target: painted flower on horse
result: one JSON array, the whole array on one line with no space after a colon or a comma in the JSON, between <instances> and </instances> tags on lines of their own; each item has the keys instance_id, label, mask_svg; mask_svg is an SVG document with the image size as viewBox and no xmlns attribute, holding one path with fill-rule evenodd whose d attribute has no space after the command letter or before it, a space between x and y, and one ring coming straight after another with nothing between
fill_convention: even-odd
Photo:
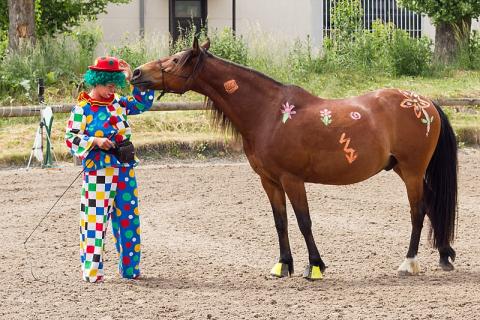
<instances>
[{"instance_id":1,"label":"painted flower on horse","mask_svg":"<svg viewBox=\"0 0 480 320\"><path fill-rule=\"evenodd\" d=\"M332 122L331 115L331 111L328 109L324 109L320 111L321 119L323 123L327 126Z\"/></svg>"},{"instance_id":2,"label":"painted flower on horse","mask_svg":"<svg viewBox=\"0 0 480 320\"><path fill-rule=\"evenodd\" d=\"M425 118L420 120L427 126L426 136L428 136L430 129L430 125L433 121L433 116L430 117L426 110L431 104L430 102L422 98L418 94L409 91L399 90L406 98L401 102L400 106L404 108L413 108L414 111L417 118L421 118L423 112Z\"/></svg>"},{"instance_id":3,"label":"painted flower on horse","mask_svg":"<svg viewBox=\"0 0 480 320\"><path fill-rule=\"evenodd\" d=\"M282 107L281 111L283 115L282 122L285 123L288 119L292 119L292 115L297 114L295 113L297 112L292 109L296 107L294 105L290 105L289 102L286 102L286 103L282 105Z\"/></svg>"}]
</instances>

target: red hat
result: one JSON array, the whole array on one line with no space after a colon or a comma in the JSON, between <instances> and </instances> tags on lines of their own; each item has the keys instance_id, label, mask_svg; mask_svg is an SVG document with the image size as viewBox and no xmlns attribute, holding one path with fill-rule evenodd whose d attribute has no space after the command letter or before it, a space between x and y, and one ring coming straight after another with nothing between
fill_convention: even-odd
<instances>
[{"instance_id":1,"label":"red hat","mask_svg":"<svg viewBox=\"0 0 480 320\"><path fill-rule=\"evenodd\" d=\"M118 58L110 56L104 56L96 59L94 65L88 67L91 70L109 72L121 72L124 71L118 67L120 67L119 60Z\"/></svg>"}]
</instances>

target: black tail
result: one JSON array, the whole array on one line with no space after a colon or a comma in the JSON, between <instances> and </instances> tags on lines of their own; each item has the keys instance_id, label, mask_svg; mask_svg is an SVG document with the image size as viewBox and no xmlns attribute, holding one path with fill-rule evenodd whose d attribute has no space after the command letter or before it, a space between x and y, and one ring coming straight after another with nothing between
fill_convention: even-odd
<instances>
[{"instance_id":1,"label":"black tail","mask_svg":"<svg viewBox=\"0 0 480 320\"><path fill-rule=\"evenodd\" d=\"M427 169L424 180L424 195L426 211L431 223L430 237L433 241L433 246L439 248L447 248L454 239L457 207L457 145L454 132L445 114L437 104L434 104L440 116L441 126L440 134L436 148Z\"/></svg>"}]
</instances>

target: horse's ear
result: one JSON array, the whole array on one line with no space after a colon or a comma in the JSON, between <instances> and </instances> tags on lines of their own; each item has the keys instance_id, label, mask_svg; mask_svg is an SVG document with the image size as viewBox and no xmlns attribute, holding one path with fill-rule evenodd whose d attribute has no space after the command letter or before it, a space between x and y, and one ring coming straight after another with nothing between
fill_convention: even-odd
<instances>
[{"instance_id":1,"label":"horse's ear","mask_svg":"<svg viewBox=\"0 0 480 320\"><path fill-rule=\"evenodd\" d=\"M198 42L198 38L196 37L194 37L193 46L192 44L193 55L196 56L200 53L200 48Z\"/></svg>"},{"instance_id":2,"label":"horse's ear","mask_svg":"<svg viewBox=\"0 0 480 320\"><path fill-rule=\"evenodd\" d=\"M208 37L207 39L201 46L204 50L208 51L210 47L210 40Z\"/></svg>"}]
</instances>

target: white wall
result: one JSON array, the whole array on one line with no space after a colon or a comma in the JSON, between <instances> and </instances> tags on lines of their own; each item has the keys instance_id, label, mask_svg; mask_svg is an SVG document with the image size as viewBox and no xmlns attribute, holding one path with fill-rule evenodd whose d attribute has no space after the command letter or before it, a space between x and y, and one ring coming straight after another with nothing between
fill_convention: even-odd
<instances>
[{"instance_id":1,"label":"white wall","mask_svg":"<svg viewBox=\"0 0 480 320\"><path fill-rule=\"evenodd\" d=\"M236 27L237 33L247 35L253 28L258 27L264 32L270 33L281 41L290 40L297 38L304 39L309 35L314 46L319 46L322 41L323 0L236 0ZM107 45L118 45L128 34L128 38L133 40L138 37L140 30L140 0L132 0L129 4L117 5L112 4L108 5L106 14L100 15L97 23L103 30L105 44L100 46L99 53L103 53L104 49ZM167 35L169 31L169 15L168 0L145 0L145 34ZM208 28L221 30L225 27L232 27L232 0L208 0ZM422 34L427 36L434 40L435 36L435 28L428 17L422 17ZM480 23L477 19L472 24L473 29L480 29Z\"/></svg>"},{"instance_id":2,"label":"white wall","mask_svg":"<svg viewBox=\"0 0 480 320\"><path fill-rule=\"evenodd\" d=\"M140 27L139 20L139 0L134 0L129 3L120 5L110 4L107 7L107 13L99 15L97 23L103 30L103 35L105 43L114 43L120 40L127 33L134 37L138 36Z\"/></svg>"},{"instance_id":3,"label":"white wall","mask_svg":"<svg viewBox=\"0 0 480 320\"><path fill-rule=\"evenodd\" d=\"M322 32L322 0L298 0L294 1L288 0L265 0L261 1L253 0L239 0L237 3L237 30L240 34L247 33L252 25L260 25L262 30L277 35L281 38L290 39L300 38L305 40L308 34L311 38L313 43L317 44L321 42Z\"/></svg>"},{"instance_id":4,"label":"white wall","mask_svg":"<svg viewBox=\"0 0 480 320\"><path fill-rule=\"evenodd\" d=\"M165 34L169 32L169 11L168 0L145 0L145 8L144 6L145 14L145 33L148 34L154 33L157 34ZM134 0L131 2L139 2L139 0ZM139 16L137 16L137 20L139 20Z\"/></svg>"},{"instance_id":5,"label":"white wall","mask_svg":"<svg viewBox=\"0 0 480 320\"><path fill-rule=\"evenodd\" d=\"M217 29L218 30L222 30L226 27L232 28L232 0L208 0L207 8L208 18L208 28L211 30ZM243 0L238 0L237 3L241 1ZM237 14L238 16L238 9Z\"/></svg>"},{"instance_id":6,"label":"white wall","mask_svg":"<svg viewBox=\"0 0 480 320\"><path fill-rule=\"evenodd\" d=\"M434 42L435 36L435 26L433 26L433 25L430 18L426 16L422 16L422 36L426 36L433 40Z\"/></svg>"}]
</instances>

